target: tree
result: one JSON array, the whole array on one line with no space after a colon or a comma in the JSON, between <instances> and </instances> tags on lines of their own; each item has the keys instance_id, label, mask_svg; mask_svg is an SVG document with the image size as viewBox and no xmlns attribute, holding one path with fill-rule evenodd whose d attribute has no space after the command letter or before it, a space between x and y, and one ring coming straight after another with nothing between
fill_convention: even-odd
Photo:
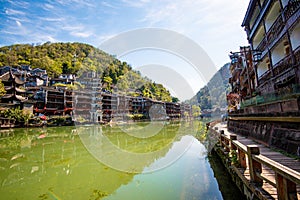
<instances>
[{"instance_id":1,"label":"tree","mask_svg":"<svg viewBox=\"0 0 300 200\"><path fill-rule=\"evenodd\" d=\"M34 45L20 44L0 47L0 67L4 66L23 65L31 65L32 68L38 68L45 69L50 77L56 77L62 73L67 73L76 74L78 77L85 72L92 71L96 72L98 76L107 87L110 90L113 83L115 85L120 93L127 92L131 92L135 95L140 95L141 93L145 96L159 100L172 102L172 98L169 91L160 84L155 83L140 74L140 72L133 70L131 66L125 62L122 62L115 57L106 53L105 52L90 45L79 43L55 43L45 42L47 43Z\"/></svg>"},{"instance_id":2,"label":"tree","mask_svg":"<svg viewBox=\"0 0 300 200\"><path fill-rule=\"evenodd\" d=\"M4 85L0 79L0 98L6 94L6 91Z\"/></svg>"},{"instance_id":3,"label":"tree","mask_svg":"<svg viewBox=\"0 0 300 200\"><path fill-rule=\"evenodd\" d=\"M192 105L192 114L194 118L199 117L201 113L201 111L200 107L196 105Z\"/></svg>"},{"instance_id":4,"label":"tree","mask_svg":"<svg viewBox=\"0 0 300 200\"><path fill-rule=\"evenodd\" d=\"M179 99L176 97L172 97L172 102L175 103L179 102Z\"/></svg>"},{"instance_id":5,"label":"tree","mask_svg":"<svg viewBox=\"0 0 300 200\"><path fill-rule=\"evenodd\" d=\"M113 80L111 77L107 76L106 75L103 79L103 82L107 84L107 89L111 89L111 85Z\"/></svg>"}]
</instances>

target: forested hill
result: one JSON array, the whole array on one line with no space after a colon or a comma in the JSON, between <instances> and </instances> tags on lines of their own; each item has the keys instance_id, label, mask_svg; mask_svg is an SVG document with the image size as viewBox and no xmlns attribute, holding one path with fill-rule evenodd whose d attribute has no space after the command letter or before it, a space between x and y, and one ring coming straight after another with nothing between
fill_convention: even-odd
<instances>
[{"instance_id":1,"label":"forested hill","mask_svg":"<svg viewBox=\"0 0 300 200\"><path fill-rule=\"evenodd\" d=\"M228 63L227 63L213 76L207 84L207 85L200 89L194 97L190 100L189 101L190 104L195 105L199 105L202 111L206 109L210 109L221 108L227 107L226 94L229 92L230 88L229 80L230 76L229 68L230 64Z\"/></svg>"},{"instance_id":2,"label":"forested hill","mask_svg":"<svg viewBox=\"0 0 300 200\"><path fill-rule=\"evenodd\" d=\"M100 76L100 77L109 90L117 88L119 92L131 92L132 95L138 95L138 93L142 93L144 97L149 97L157 100L168 101L172 101L169 91L164 88L162 84L157 84L146 78L142 77L139 72L132 70L131 66L124 62L122 62L114 57L90 45L81 43L52 43L48 42L40 45L19 44L8 46L0 47L0 67L7 66L11 66L15 67L23 65L29 65L33 68L37 68L46 69L49 76L52 77L56 77L61 74L77 74L81 72L81 70L89 70L96 71Z\"/></svg>"}]
</instances>

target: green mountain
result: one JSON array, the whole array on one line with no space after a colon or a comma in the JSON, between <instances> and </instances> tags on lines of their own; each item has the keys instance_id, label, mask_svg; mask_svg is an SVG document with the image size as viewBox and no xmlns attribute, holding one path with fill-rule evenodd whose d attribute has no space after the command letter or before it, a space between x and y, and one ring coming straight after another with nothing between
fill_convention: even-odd
<instances>
[{"instance_id":1,"label":"green mountain","mask_svg":"<svg viewBox=\"0 0 300 200\"><path fill-rule=\"evenodd\" d=\"M160 84L157 84L144 77L137 71L132 70L130 65L117 59L113 56L106 53L105 52L90 45L81 43L52 43L48 42L40 45L19 44L8 46L4 46L0 48L0 67L7 66L17 67L23 65L29 65L33 68L37 68L46 69L49 76L52 77L56 77L61 74L77 74L77 75L83 71L94 71L98 73L103 83L107 90L116 90L119 92L129 92L133 95L137 95L141 94L146 97L164 101L173 101L169 91Z\"/></svg>"},{"instance_id":2,"label":"green mountain","mask_svg":"<svg viewBox=\"0 0 300 200\"><path fill-rule=\"evenodd\" d=\"M193 105L199 105L202 111L208 109L218 109L227 107L226 94L229 93L230 89L229 79L231 75L230 74L229 68L230 64L228 63L227 63L217 71L215 75L211 78L207 85L200 89L194 97L189 100L189 103Z\"/></svg>"}]
</instances>

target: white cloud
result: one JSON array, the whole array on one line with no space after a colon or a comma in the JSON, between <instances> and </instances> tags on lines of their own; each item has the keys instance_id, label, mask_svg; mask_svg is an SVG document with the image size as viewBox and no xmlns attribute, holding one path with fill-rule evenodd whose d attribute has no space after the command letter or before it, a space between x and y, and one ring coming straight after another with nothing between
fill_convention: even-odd
<instances>
[{"instance_id":1,"label":"white cloud","mask_svg":"<svg viewBox=\"0 0 300 200\"><path fill-rule=\"evenodd\" d=\"M85 38L89 37L93 35L93 33L89 31L83 32L81 32L77 31L79 32L75 31L77 32L73 31L69 33L72 35L72 36Z\"/></svg>"},{"instance_id":2,"label":"white cloud","mask_svg":"<svg viewBox=\"0 0 300 200\"><path fill-rule=\"evenodd\" d=\"M29 4L30 6L29 2L23 1L9 0L8 2L13 6L23 8L28 8Z\"/></svg>"},{"instance_id":3,"label":"white cloud","mask_svg":"<svg viewBox=\"0 0 300 200\"><path fill-rule=\"evenodd\" d=\"M248 2L244 1L228 0L224 1L218 0L165 0L161 1L139 0L118 0L114 1L104 0L100 1L84 0L45 0L38 3L30 4L25 1L9 0L10 5L4 10L6 22L0 32L6 31L6 35L10 34L19 41L24 37L26 41L33 40L41 42L56 39L89 42L95 45L117 33L131 29L150 27L163 28L172 30L183 34L195 41L204 48L216 63L219 66L226 61L227 54L228 49L234 50L239 48L239 44L244 45L246 35L240 25L245 14ZM0 40L4 40L10 36L1 36Z\"/></svg>"},{"instance_id":4,"label":"white cloud","mask_svg":"<svg viewBox=\"0 0 300 200\"><path fill-rule=\"evenodd\" d=\"M139 21L149 27L158 27L170 29L181 33L191 38L204 48L218 66L220 66L227 62L227 53L224 47L235 48L239 48L234 46L238 43L243 46L246 41L246 33L242 30L241 25L248 3L249 2L243 1L229 0L225 1L215 0L200 0L196 1L192 0L164 0L166 1L151 2L151 6L144 6L143 9L145 16ZM244 37L239 37L240 35L244 35ZM222 43L222 47L218 45ZM231 36L237 36L234 38Z\"/></svg>"},{"instance_id":5,"label":"white cloud","mask_svg":"<svg viewBox=\"0 0 300 200\"><path fill-rule=\"evenodd\" d=\"M121 0L126 6L140 8L138 7L142 7L144 6L150 2L150 0Z\"/></svg>"},{"instance_id":6,"label":"white cloud","mask_svg":"<svg viewBox=\"0 0 300 200\"><path fill-rule=\"evenodd\" d=\"M117 9L118 7L114 5L113 4L106 1L101 1L101 5L102 5L109 8Z\"/></svg>"},{"instance_id":7,"label":"white cloud","mask_svg":"<svg viewBox=\"0 0 300 200\"><path fill-rule=\"evenodd\" d=\"M63 18L57 17L59 18L45 17L41 17L40 19L45 21L52 22L59 22L65 20Z\"/></svg>"},{"instance_id":8,"label":"white cloud","mask_svg":"<svg viewBox=\"0 0 300 200\"><path fill-rule=\"evenodd\" d=\"M22 25L20 21L16 20L16 22L17 26L21 27Z\"/></svg>"},{"instance_id":9,"label":"white cloud","mask_svg":"<svg viewBox=\"0 0 300 200\"><path fill-rule=\"evenodd\" d=\"M79 31L84 30L84 26L80 25L71 25L73 26L69 25L65 25L67 26L63 26L62 29L68 31Z\"/></svg>"},{"instance_id":10,"label":"white cloud","mask_svg":"<svg viewBox=\"0 0 300 200\"><path fill-rule=\"evenodd\" d=\"M42 5L42 8L45 10L51 11L52 10L55 8L52 4L46 3Z\"/></svg>"},{"instance_id":11,"label":"white cloud","mask_svg":"<svg viewBox=\"0 0 300 200\"><path fill-rule=\"evenodd\" d=\"M55 0L55 2L61 5L66 6L71 6L69 5L76 7L83 7L81 8L91 7L91 8L95 7L95 3L93 1L87 0Z\"/></svg>"},{"instance_id":12,"label":"white cloud","mask_svg":"<svg viewBox=\"0 0 300 200\"><path fill-rule=\"evenodd\" d=\"M25 15L25 12L19 10L11 9L6 9L5 12L7 15Z\"/></svg>"}]
</instances>

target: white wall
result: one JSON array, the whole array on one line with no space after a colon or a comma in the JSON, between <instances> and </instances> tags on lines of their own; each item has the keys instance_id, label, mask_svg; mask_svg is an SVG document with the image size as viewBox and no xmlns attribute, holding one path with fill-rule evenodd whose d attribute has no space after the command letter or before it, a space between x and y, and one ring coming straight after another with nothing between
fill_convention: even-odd
<instances>
[{"instance_id":1,"label":"white wall","mask_svg":"<svg viewBox=\"0 0 300 200\"><path fill-rule=\"evenodd\" d=\"M271 51L272 61L273 67L276 64L282 59L286 56L285 53L285 48L283 44L283 41L282 41Z\"/></svg>"},{"instance_id":2,"label":"white wall","mask_svg":"<svg viewBox=\"0 0 300 200\"><path fill-rule=\"evenodd\" d=\"M292 46L293 51L294 50L298 47L300 46L300 22L298 22L298 23L291 33L290 37Z\"/></svg>"},{"instance_id":3,"label":"white wall","mask_svg":"<svg viewBox=\"0 0 300 200\"><path fill-rule=\"evenodd\" d=\"M258 65L257 67L257 71L258 77L262 77L260 76L265 73L267 70L268 72L268 67L267 60L269 60L269 58L267 57L261 61Z\"/></svg>"},{"instance_id":4,"label":"white wall","mask_svg":"<svg viewBox=\"0 0 300 200\"><path fill-rule=\"evenodd\" d=\"M264 27L261 25L253 38L253 47L255 50L260 43L264 37L264 32L265 34Z\"/></svg>"},{"instance_id":5,"label":"white wall","mask_svg":"<svg viewBox=\"0 0 300 200\"><path fill-rule=\"evenodd\" d=\"M266 32L268 32L268 31L275 21L280 14L280 5L278 1L277 0L269 11L266 17L265 22L266 28Z\"/></svg>"},{"instance_id":6,"label":"white wall","mask_svg":"<svg viewBox=\"0 0 300 200\"><path fill-rule=\"evenodd\" d=\"M251 19L249 23L250 27L250 29L252 29L257 17L258 16L260 11L258 6L257 5L252 15Z\"/></svg>"}]
</instances>

